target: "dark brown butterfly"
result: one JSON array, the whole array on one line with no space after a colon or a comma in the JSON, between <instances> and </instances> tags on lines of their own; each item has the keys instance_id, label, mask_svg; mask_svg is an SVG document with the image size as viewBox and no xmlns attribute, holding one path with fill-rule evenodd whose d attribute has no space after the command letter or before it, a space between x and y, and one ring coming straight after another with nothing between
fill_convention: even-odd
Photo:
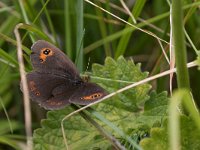
<instances>
[{"instance_id":1,"label":"dark brown butterfly","mask_svg":"<svg viewBox=\"0 0 200 150\"><path fill-rule=\"evenodd\" d=\"M27 77L29 94L32 100L37 102L40 105L46 109L52 110L56 109L60 109L72 103L82 105L86 105L98 100L107 95L107 92L101 87L94 83L85 82L80 76L78 71L72 61L59 49L53 45L48 42L40 40L34 43L32 47L31 60L33 67L33 71L27 74L26 77Z\"/></svg>"}]
</instances>

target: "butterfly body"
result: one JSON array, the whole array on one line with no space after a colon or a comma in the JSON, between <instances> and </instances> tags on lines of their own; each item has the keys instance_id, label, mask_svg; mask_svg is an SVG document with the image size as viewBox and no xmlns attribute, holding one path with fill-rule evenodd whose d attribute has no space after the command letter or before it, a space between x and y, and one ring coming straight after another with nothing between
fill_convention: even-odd
<instances>
[{"instance_id":1,"label":"butterfly body","mask_svg":"<svg viewBox=\"0 0 200 150\"><path fill-rule=\"evenodd\" d=\"M86 105L98 100L108 94L104 89L97 85L98 84L83 81L79 74L79 73L72 61L59 49L53 45L43 40L39 40L31 47L32 51L31 56L30 55L33 68L33 71L27 74L27 78L29 94L31 99L46 109L50 110L59 109L63 108L71 103L82 105Z\"/></svg>"}]
</instances>

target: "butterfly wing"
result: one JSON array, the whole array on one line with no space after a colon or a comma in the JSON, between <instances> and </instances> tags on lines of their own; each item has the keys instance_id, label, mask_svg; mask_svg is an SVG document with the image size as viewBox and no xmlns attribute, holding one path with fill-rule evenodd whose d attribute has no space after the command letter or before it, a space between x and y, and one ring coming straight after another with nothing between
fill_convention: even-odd
<instances>
[{"instance_id":1,"label":"butterfly wing","mask_svg":"<svg viewBox=\"0 0 200 150\"><path fill-rule=\"evenodd\" d=\"M47 110L56 110L61 109L69 105L70 104L67 98L69 97L68 93L63 93L60 95L58 95L54 97L52 97L46 100L39 103L39 105Z\"/></svg>"},{"instance_id":2,"label":"butterfly wing","mask_svg":"<svg viewBox=\"0 0 200 150\"><path fill-rule=\"evenodd\" d=\"M30 98L34 101L36 101L40 105L46 109L59 109L69 105L69 99L77 87L77 85L70 81L55 75L51 74L36 72L30 72L32 73L28 73L27 76L28 87Z\"/></svg>"},{"instance_id":3,"label":"butterfly wing","mask_svg":"<svg viewBox=\"0 0 200 150\"><path fill-rule=\"evenodd\" d=\"M96 84L94 83L90 83L86 82L82 84L74 93L70 98L69 101L71 103L82 105L87 105L93 102L97 101L102 98L108 94L105 90Z\"/></svg>"},{"instance_id":4,"label":"butterfly wing","mask_svg":"<svg viewBox=\"0 0 200 150\"><path fill-rule=\"evenodd\" d=\"M72 61L59 49L50 43L43 40L40 40L33 44L34 45L30 48L32 49L31 60L34 70L35 70L42 73L49 73L54 74L65 77L66 78L70 80L81 80L79 73Z\"/></svg>"}]
</instances>

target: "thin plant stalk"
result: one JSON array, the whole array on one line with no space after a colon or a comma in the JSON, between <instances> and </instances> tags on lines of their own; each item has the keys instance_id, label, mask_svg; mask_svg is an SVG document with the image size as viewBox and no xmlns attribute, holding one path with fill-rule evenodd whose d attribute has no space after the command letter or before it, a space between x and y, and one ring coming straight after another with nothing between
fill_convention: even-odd
<instances>
[{"instance_id":1,"label":"thin plant stalk","mask_svg":"<svg viewBox=\"0 0 200 150\"><path fill-rule=\"evenodd\" d=\"M76 40L76 59L78 60L76 65L77 65L78 68L81 73L83 69L83 34L84 36L83 32L84 34L83 25L83 12L84 8L83 5L83 1L77 0L77 11L76 15L77 19L77 24L76 28L77 26L76 32L77 30L76 35L77 33Z\"/></svg>"},{"instance_id":2,"label":"thin plant stalk","mask_svg":"<svg viewBox=\"0 0 200 150\"><path fill-rule=\"evenodd\" d=\"M187 58L186 50L184 33L183 20L183 16L181 0L173 0L172 3L172 23L173 43L173 47L175 54L175 59L177 70L177 76L178 88L184 88L189 89L190 87L188 70L186 65L187 61L186 62Z\"/></svg>"},{"instance_id":3,"label":"thin plant stalk","mask_svg":"<svg viewBox=\"0 0 200 150\"><path fill-rule=\"evenodd\" d=\"M18 59L19 65L19 69L21 77L22 85L22 90L24 94L23 93L24 100L25 120L25 124L27 140L27 150L32 150L32 131L31 112L29 96L27 81L25 73L24 61L23 60L23 55L21 42L21 38L18 29L19 31L20 26L24 26L23 25L22 23L18 24L17 24L14 30L15 36L16 36L17 44Z\"/></svg>"}]
</instances>

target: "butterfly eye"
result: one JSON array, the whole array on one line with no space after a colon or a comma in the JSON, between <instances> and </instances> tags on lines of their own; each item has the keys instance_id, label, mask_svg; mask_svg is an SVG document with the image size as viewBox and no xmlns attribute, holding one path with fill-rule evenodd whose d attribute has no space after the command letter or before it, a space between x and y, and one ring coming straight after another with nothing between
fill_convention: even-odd
<instances>
[{"instance_id":1,"label":"butterfly eye","mask_svg":"<svg viewBox=\"0 0 200 150\"><path fill-rule=\"evenodd\" d=\"M46 48L47 49L43 50L43 54L46 55L47 55L52 51L50 49Z\"/></svg>"}]
</instances>

